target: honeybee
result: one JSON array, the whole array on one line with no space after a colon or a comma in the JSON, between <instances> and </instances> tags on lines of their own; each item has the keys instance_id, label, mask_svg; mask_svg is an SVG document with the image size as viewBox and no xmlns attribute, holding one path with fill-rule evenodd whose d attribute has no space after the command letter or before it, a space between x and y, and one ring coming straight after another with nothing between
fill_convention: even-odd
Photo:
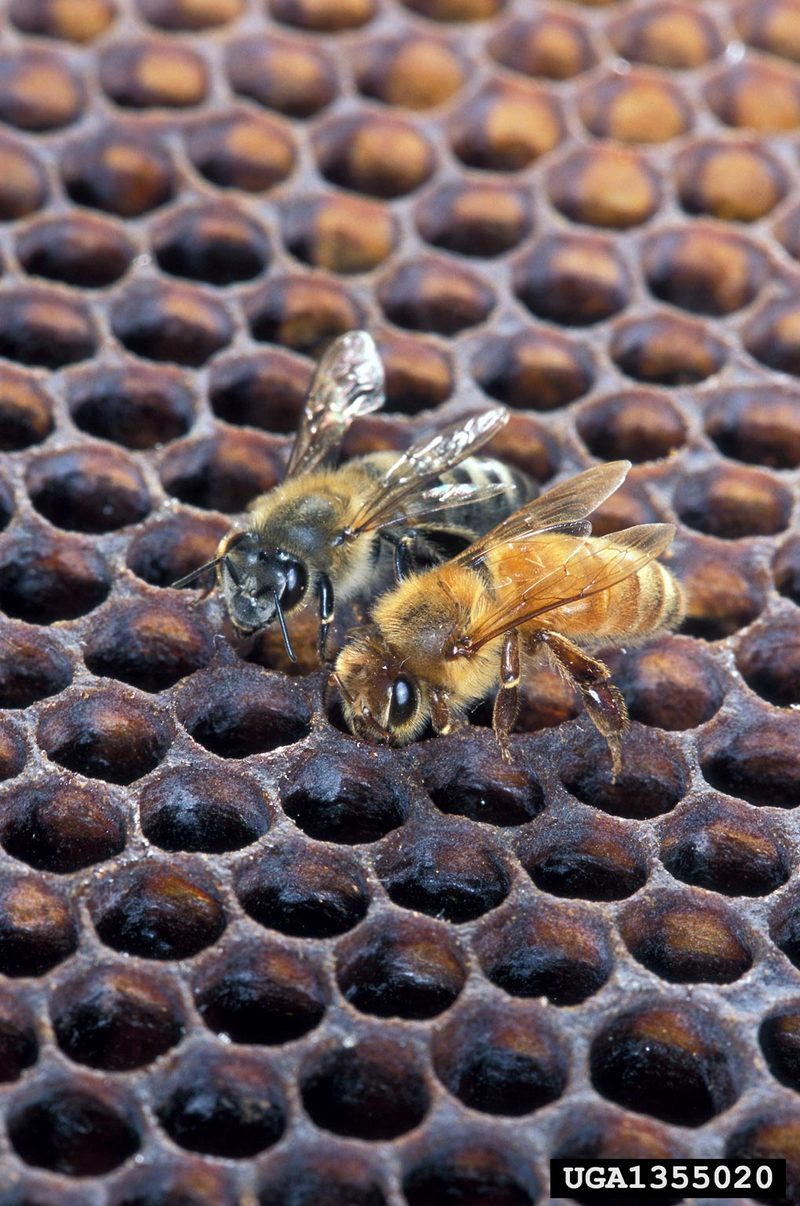
<instances>
[{"instance_id":1,"label":"honeybee","mask_svg":"<svg viewBox=\"0 0 800 1206\"><path fill-rule=\"evenodd\" d=\"M610 669L586 650L643 640L680 622L684 608L682 588L668 570L655 560L669 545L676 529L670 524L643 524L602 537L593 537L587 517L623 483L631 462L619 461L596 466L556 486L512 515L449 562L406 579L375 603L372 625L352 636L339 655L330 682L338 687L347 723L355 734L373 742L403 745L418 737L430 721L435 732L443 735L463 720L467 711L496 689L492 721L504 758L508 760L508 736L517 715L520 675L539 657L547 657L580 692L586 711L608 744L615 777L621 768L621 738L629 722L622 694L610 681Z\"/></svg>"},{"instance_id":2,"label":"honeybee","mask_svg":"<svg viewBox=\"0 0 800 1206\"><path fill-rule=\"evenodd\" d=\"M213 559L173 585L186 586L213 568L233 625L242 635L256 633L277 619L288 657L296 661L286 625L285 614L315 599L319 616L318 653L323 661L335 602L370 593L385 575L387 554L399 578L421 564L430 564L466 545L535 491L532 483L525 475L496 462L471 455L500 430L509 417L503 407L494 407L421 440L399 456L394 452L372 453L336 468L331 466L347 429L357 417L378 409L384 401L384 369L374 341L366 331L353 331L337 339L322 357L313 378L283 484L253 500L246 523L226 533Z\"/></svg>"}]
</instances>

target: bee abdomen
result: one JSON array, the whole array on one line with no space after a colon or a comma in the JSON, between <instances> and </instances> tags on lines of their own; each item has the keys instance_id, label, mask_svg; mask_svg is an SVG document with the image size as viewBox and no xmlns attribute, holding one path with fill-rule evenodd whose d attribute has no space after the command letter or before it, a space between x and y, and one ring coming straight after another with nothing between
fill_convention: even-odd
<instances>
[{"instance_id":1,"label":"bee abdomen","mask_svg":"<svg viewBox=\"0 0 800 1206\"><path fill-rule=\"evenodd\" d=\"M538 485L524 473L493 458L473 456L468 458L453 469L442 475L442 481L477 486L503 486L503 492L476 504L454 508L444 513L443 520L445 524L469 529L477 535L487 532L537 495Z\"/></svg>"},{"instance_id":2,"label":"bee abdomen","mask_svg":"<svg viewBox=\"0 0 800 1206\"><path fill-rule=\"evenodd\" d=\"M683 595L679 585L671 573L657 561L653 561L616 587L607 600L609 606L605 618L606 624L600 624L601 631L607 626L616 628L624 616L626 637L631 640L644 639L653 634L674 627L681 619L683 612Z\"/></svg>"}]
</instances>

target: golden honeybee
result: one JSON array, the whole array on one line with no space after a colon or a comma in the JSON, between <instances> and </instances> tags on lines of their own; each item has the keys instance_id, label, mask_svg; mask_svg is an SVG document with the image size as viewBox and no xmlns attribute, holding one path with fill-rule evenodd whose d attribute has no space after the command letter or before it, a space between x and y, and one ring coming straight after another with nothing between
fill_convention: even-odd
<instances>
[{"instance_id":1,"label":"golden honeybee","mask_svg":"<svg viewBox=\"0 0 800 1206\"><path fill-rule=\"evenodd\" d=\"M533 483L523 474L493 460L472 455L504 426L508 416L503 407L493 407L419 441L402 454L382 451L332 468L345 433L356 418L378 409L384 401L384 369L374 341L366 331L352 331L336 340L322 357L315 372L283 483L252 502L246 522L225 534L213 559L173 585L186 586L213 568L231 620L240 634L253 634L277 619L288 656L296 661L286 626L285 614L315 600L320 620L318 648L322 660L336 601L372 594L385 580L392 561L398 577L460 549L535 492Z\"/></svg>"},{"instance_id":2,"label":"golden honeybee","mask_svg":"<svg viewBox=\"0 0 800 1206\"><path fill-rule=\"evenodd\" d=\"M330 681L339 689L346 721L353 732L369 741L403 745L417 738L429 723L441 735L463 721L468 710L496 690L492 722L504 756L508 759L508 736L517 715L520 675L539 657L548 658L579 690L587 712L608 743L615 776L621 768L620 740L628 722L623 696L610 681L610 669L587 650L641 641L680 622L684 611L683 591L673 575L655 559L668 548L676 529L670 524L640 525L602 537L593 537L587 518L625 479L631 462L619 461L593 467L528 503L449 562L407 578L374 604L372 625L353 635L339 655Z\"/></svg>"}]
</instances>

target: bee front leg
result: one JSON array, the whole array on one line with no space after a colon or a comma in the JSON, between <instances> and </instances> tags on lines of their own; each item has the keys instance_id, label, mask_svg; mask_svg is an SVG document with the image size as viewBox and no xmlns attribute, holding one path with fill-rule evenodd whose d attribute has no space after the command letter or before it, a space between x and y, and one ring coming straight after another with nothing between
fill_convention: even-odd
<instances>
[{"instance_id":1,"label":"bee front leg","mask_svg":"<svg viewBox=\"0 0 800 1206\"><path fill-rule=\"evenodd\" d=\"M520 655L518 630L512 629L504 635L501 657L501 684L495 699L493 709L493 728L499 744L502 758L506 762L511 762L511 755L508 743L508 738L517 716L519 704Z\"/></svg>"},{"instance_id":2,"label":"bee front leg","mask_svg":"<svg viewBox=\"0 0 800 1206\"><path fill-rule=\"evenodd\" d=\"M334 594L332 584L327 574L320 574L318 586L318 596L320 624L317 647L319 659L324 665L327 661L326 647L328 635L334 614Z\"/></svg>"},{"instance_id":3,"label":"bee front leg","mask_svg":"<svg viewBox=\"0 0 800 1206\"><path fill-rule=\"evenodd\" d=\"M445 735L453 731L455 722L448 706L446 696L435 689L431 689L429 695L429 702L432 727L437 735Z\"/></svg>"}]
</instances>

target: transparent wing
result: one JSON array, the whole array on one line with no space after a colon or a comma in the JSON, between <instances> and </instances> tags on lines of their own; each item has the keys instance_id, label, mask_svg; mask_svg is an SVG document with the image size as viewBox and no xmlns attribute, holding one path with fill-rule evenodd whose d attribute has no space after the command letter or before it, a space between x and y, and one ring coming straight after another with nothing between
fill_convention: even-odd
<instances>
[{"instance_id":1,"label":"transparent wing","mask_svg":"<svg viewBox=\"0 0 800 1206\"><path fill-rule=\"evenodd\" d=\"M496 637L547 612L608 589L637 573L666 549L674 538L675 526L670 524L649 524L637 526L599 538L588 538L579 542L563 564L541 575L539 563L531 559L531 579L525 580L525 542L509 544L507 558L499 558L494 578L503 580L498 602L453 635L452 643L467 652L474 652Z\"/></svg>"},{"instance_id":2,"label":"transparent wing","mask_svg":"<svg viewBox=\"0 0 800 1206\"><path fill-rule=\"evenodd\" d=\"M374 341L367 331L357 330L344 334L332 343L320 360L311 383L303 414L287 467L286 477L291 478L310 471L328 459L339 447L346 432L356 418L381 408L385 399L385 377L383 365Z\"/></svg>"},{"instance_id":3,"label":"transparent wing","mask_svg":"<svg viewBox=\"0 0 800 1206\"><path fill-rule=\"evenodd\" d=\"M631 466L631 462L622 460L595 466L557 485L521 508L464 551L456 560L461 564L475 567L483 561L488 553L513 541L523 541L539 533L556 527L561 528L583 520L589 515L622 484Z\"/></svg>"},{"instance_id":4,"label":"transparent wing","mask_svg":"<svg viewBox=\"0 0 800 1206\"><path fill-rule=\"evenodd\" d=\"M381 526L386 527L396 523L406 522L410 519L426 521L441 512L463 506L480 504L507 492L509 487L504 484L489 484L480 486L469 484L449 484L444 483L424 491L419 497L408 501L398 511L395 517L385 520Z\"/></svg>"},{"instance_id":5,"label":"transparent wing","mask_svg":"<svg viewBox=\"0 0 800 1206\"><path fill-rule=\"evenodd\" d=\"M453 424L434 435L417 442L397 459L382 477L345 532L345 538L351 538L366 531L375 530L397 521L409 514L410 500L416 499L435 483L438 477L477 451L503 427L509 418L505 408L495 407ZM415 515L421 514L420 510L412 510Z\"/></svg>"}]
</instances>

